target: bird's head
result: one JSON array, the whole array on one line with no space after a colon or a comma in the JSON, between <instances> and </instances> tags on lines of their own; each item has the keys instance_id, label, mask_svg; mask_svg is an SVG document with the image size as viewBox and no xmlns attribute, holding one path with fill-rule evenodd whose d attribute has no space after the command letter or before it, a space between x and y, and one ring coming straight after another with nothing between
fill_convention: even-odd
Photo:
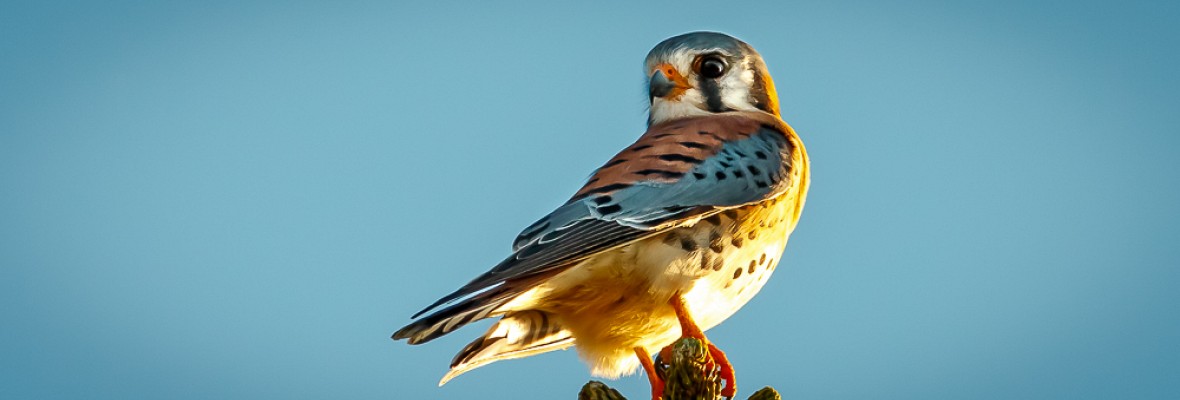
<instances>
[{"instance_id":1,"label":"bird's head","mask_svg":"<svg viewBox=\"0 0 1180 400\"><path fill-rule=\"evenodd\" d=\"M649 125L683 117L705 115L730 111L759 111L779 116L778 100L772 80L760 55L748 44L728 35L714 32L693 32L666 39L651 50L645 59L645 71L649 79L650 110Z\"/></svg>"}]
</instances>

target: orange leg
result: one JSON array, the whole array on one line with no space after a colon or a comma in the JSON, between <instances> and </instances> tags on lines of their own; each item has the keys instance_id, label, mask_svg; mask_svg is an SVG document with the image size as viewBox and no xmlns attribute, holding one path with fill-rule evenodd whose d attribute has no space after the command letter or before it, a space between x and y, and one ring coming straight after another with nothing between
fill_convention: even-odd
<instances>
[{"instance_id":1,"label":"orange leg","mask_svg":"<svg viewBox=\"0 0 1180 400\"><path fill-rule=\"evenodd\" d=\"M720 378L727 383L721 392L721 396L731 398L736 395L736 384L734 370L732 365L728 360L724 352L719 349L708 341L703 332L695 322L688 310L683 299L678 293L671 298L669 302L675 312L681 326L682 333L682 337L691 337L700 340L705 343L715 364L720 368ZM665 348L662 353L668 352L669 348Z\"/></svg>"},{"instance_id":2,"label":"orange leg","mask_svg":"<svg viewBox=\"0 0 1180 400\"><path fill-rule=\"evenodd\" d=\"M663 396L663 392L665 384L661 378L657 374L651 355L642 347L635 347L634 351L639 359L647 375L651 386L652 400L661 400Z\"/></svg>"},{"instance_id":3,"label":"orange leg","mask_svg":"<svg viewBox=\"0 0 1180 400\"><path fill-rule=\"evenodd\" d=\"M694 320L691 316L683 299L679 294L675 294L669 301L680 323L682 332L682 337L690 337L702 340L707 340L702 331L696 324Z\"/></svg>"}]
</instances>

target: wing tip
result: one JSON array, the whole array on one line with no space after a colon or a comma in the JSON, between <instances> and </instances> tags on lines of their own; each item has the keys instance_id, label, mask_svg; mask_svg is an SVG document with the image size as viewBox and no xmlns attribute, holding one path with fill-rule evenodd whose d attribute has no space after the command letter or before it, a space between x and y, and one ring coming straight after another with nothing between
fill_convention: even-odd
<instances>
[{"instance_id":1,"label":"wing tip","mask_svg":"<svg viewBox=\"0 0 1180 400\"><path fill-rule=\"evenodd\" d=\"M437 300L421 310L412 315L410 319L416 319L427 313L435 310L439 308L464 299L469 299L478 296L494 289L499 286L502 282L497 282L495 278L496 273L495 268L491 271L486 272L449 294ZM509 260L513 259L510 256Z\"/></svg>"},{"instance_id":2,"label":"wing tip","mask_svg":"<svg viewBox=\"0 0 1180 400\"><path fill-rule=\"evenodd\" d=\"M437 300L426 307L415 313L411 317L411 319L417 319L421 316L441 306L454 300L460 296L458 294L462 289L454 292Z\"/></svg>"},{"instance_id":3,"label":"wing tip","mask_svg":"<svg viewBox=\"0 0 1180 400\"><path fill-rule=\"evenodd\" d=\"M418 333L418 329L416 327L417 323L413 323L402 328L395 332L391 335L391 339L395 341L404 340L408 339L407 343L411 345L415 345L421 342L414 337Z\"/></svg>"}]
</instances>

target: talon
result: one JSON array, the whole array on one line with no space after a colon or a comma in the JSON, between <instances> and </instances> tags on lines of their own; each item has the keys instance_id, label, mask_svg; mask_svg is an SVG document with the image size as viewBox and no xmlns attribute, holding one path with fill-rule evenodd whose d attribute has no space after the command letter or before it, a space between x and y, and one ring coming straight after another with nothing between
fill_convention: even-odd
<instances>
[{"instance_id":1,"label":"talon","mask_svg":"<svg viewBox=\"0 0 1180 400\"><path fill-rule=\"evenodd\" d=\"M664 347L658 354L659 359L664 361L665 364L669 364L673 357L674 343Z\"/></svg>"},{"instance_id":2,"label":"talon","mask_svg":"<svg viewBox=\"0 0 1180 400\"><path fill-rule=\"evenodd\" d=\"M736 384L733 366L728 360L726 354L715 346L711 344L707 344L709 352L715 363L720 369L719 376L726 384L720 394L725 397L730 398L736 395Z\"/></svg>"},{"instance_id":3,"label":"talon","mask_svg":"<svg viewBox=\"0 0 1180 400\"><path fill-rule=\"evenodd\" d=\"M680 323L683 337L691 337L702 341L707 347L715 365L719 370L720 377L726 384L720 394L725 397L730 398L736 395L736 383L734 370L725 353L709 342L707 338L691 316L681 295L677 293L669 301ZM671 345L661 351L661 356L670 359Z\"/></svg>"}]
</instances>

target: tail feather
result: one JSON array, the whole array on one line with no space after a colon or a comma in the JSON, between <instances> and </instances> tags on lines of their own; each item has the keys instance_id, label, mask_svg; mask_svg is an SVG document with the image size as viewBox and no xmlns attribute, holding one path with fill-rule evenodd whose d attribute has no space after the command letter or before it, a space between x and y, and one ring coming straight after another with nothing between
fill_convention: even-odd
<instances>
[{"instance_id":1,"label":"tail feather","mask_svg":"<svg viewBox=\"0 0 1180 400\"><path fill-rule=\"evenodd\" d=\"M510 301L517 295L517 291L504 287L495 290L486 292L438 311L428 316L413 322L397 331L392 336L393 340L407 339L410 345L424 343L451 332L469 323L496 315L500 307Z\"/></svg>"},{"instance_id":2,"label":"tail feather","mask_svg":"<svg viewBox=\"0 0 1180 400\"><path fill-rule=\"evenodd\" d=\"M573 345L574 341L570 334L544 312L533 310L508 313L481 337L472 342L459 352L452 361L450 370L439 382L440 387L452 379L468 371L496 361L519 358L555 350L563 349Z\"/></svg>"}]
</instances>

